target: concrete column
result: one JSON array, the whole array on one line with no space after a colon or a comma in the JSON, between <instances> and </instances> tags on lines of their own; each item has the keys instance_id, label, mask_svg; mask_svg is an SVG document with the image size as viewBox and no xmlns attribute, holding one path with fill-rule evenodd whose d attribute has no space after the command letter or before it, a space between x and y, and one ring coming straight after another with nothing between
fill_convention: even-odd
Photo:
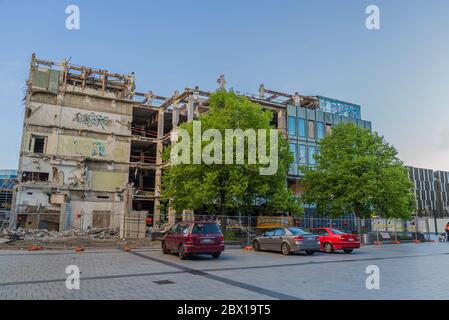
<instances>
[{"instance_id":1,"label":"concrete column","mask_svg":"<svg viewBox=\"0 0 449 320\"><path fill-rule=\"evenodd\" d=\"M300 96L298 92L295 92L294 96L293 97L293 101L295 106L300 106L301 97Z\"/></svg>"},{"instance_id":2,"label":"concrete column","mask_svg":"<svg viewBox=\"0 0 449 320\"><path fill-rule=\"evenodd\" d=\"M14 230L16 229L18 210L18 203L16 203L17 197L17 193L21 191L18 190L18 186L14 186L13 189L13 193L11 205L11 209L9 223L9 230Z\"/></svg>"},{"instance_id":3,"label":"concrete column","mask_svg":"<svg viewBox=\"0 0 449 320\"><path fill-rule=\"evenodd\" d=\"M179 91L175 90L173 95L172 97L173 101L172 106L173 104L172 115L172 124L173 128L177 127L179 123L179 100L178 102L179 95Z\"/></svg>"},{"instance_id":4,"label":"concrete column","mask_svg":"<svg viewBox=\"0 0 449 320\"><path fill-rule=\"evenodd\" d=\"M157 166L155 174L155 187L154 218L154 225L160 225L160 198L161 178L162 172L161 168L162 162L163 142L164 128L164 110L159 110L158 115L157 145L156 156L156 164Z\"/></svg>"},{"instance_id":5,"label":"concrete column","mask_svg":"<svg viewBox=\"0 0 449 320\"><path fill-rule=\"evenodd\" d=\"M179 122L179 110L177 105L175 105L172 110L172 122L173 128L176 128L178 126Z\"/></svg>"},{"instance_id":6,"label":"concrete column","mask_svg":"<svg viewBox=\"0 0 449 320\"><path fill-rule=\"evenodd\" d=\"M154 92L150 91L148 93L144 95L147 99L146 105L147 104L148 106L152 106L153 100L153 93Z\"/></svg>"},{"instance_id":7,"label":"concrete column","mask_svg":"<svg viewBox=\"0 0 449 320\"><path fill-rule=\"evenodd\" d=\"M191 94L188 99L187 106L187 122L192 122L194 118L194 98Z\"/></svg>"},{"instance_id":8,"label":"concrete column","mask_svg":"<svg viewBox=\"0 0 449 320\"><path fill-rule=\"evenodd\" d=\"M259 99L264 100L265 98L265 89L264 84L261 84L259 87Z\"/></svg>"},{"instance_id":9,"label":"concrete column","mask_svg":"<svg viewBox=\"0 0 449 320\"><path fill-rule=\"evenodd\" d=\"M220 75L217 81L217 82L219 85L219 90L225 90L226 82L224 74L223 74L221 75Z\"/></svg>"},{"instance_id":10,"label":"concrete column","mask_svg":"<svg viewBox=\"0 0 449 320\"><path fill-rule=\"evenodd\" d=\"M173 127L172 132L175 130L179 123L179 106L177 102L176 104L174 104L172 111L172 123ZM168 214L168 221L170 225L173 225L176 221L176 212L172 206L172 201L171 199L169 203Z\"/></svg>"},{"instance_id":11,"label":"concrete column","mask_svg":"<svg viewBox=\"0 0 449 320\"><path fill-rule=\"evenodd\" d=\"M286 133L286 109L283 109L278 112L278 129L282 131L284 133Z\"/></svg>"}]
</instances>

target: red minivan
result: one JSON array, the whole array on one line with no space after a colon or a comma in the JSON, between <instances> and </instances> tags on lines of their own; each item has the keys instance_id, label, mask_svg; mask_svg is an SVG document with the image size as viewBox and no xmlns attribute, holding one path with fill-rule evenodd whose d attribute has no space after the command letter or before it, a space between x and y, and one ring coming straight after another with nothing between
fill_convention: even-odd
<instances>
[{"instance_id":1,"label":"red minivan","mask_svg":"<svg viewBox=\"0 0 449 320\"><path fill-rule=\"evenodd\" d=\"M171 252L177 252L181 260L184 259L193 254L211 254L214 259L218 259L224 249L224 237L218 224L214 222L179 222L174 225L167 233L162 242L162 250L165 255Z\"/></svg>"}]
</instances>

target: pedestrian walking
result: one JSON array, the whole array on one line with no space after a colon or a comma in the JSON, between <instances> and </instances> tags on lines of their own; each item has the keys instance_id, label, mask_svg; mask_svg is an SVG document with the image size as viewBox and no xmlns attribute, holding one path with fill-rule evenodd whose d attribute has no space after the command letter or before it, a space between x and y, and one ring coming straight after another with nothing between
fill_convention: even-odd
<instances>
[{"instance_id":1,"label":"pedestrian walking","mask_svg":"<svg viewBox=\"0 0 449 320\"><path fill-rule=\"evenodd\" d=\"M445 227L446 237L446 238L449 243L449 222L448 222Z\"/></svg>"}]
</instances>

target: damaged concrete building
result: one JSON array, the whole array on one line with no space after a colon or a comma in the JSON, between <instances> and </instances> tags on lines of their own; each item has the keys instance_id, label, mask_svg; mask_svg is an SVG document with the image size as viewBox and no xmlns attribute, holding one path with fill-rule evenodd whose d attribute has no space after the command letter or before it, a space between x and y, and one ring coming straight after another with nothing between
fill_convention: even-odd
<instances>
[{"instance_id":1,"label":"damaged concrete building","mask_svg":"<svg viewBox=\"0 0 449 320\"><path fill-rule=\"evenodd\" d=\"M182 123L192 121L208 108L208 99L211 93L196 87L174 92L171 97L158 96L150 92L136 92L134 74L118 74L107 71L71 64L64 60L59 63L37 59L33 53L25 100L25 114L18 172L19 184L15 187L10 225L23 227L62 230L70 228L115 227L123 230L127 228L127 219L145 220L147 224L159 225L163 221L175 222L174 210L160 213L160 186L162 171L165 165L162 160L162 149L169 144L171 131ZM257 94L239 93L273 112L272 124L288 138L295 161L289 172L288 184L297 196L301 193L301 175L296 166L305 164L314 165L314 153L318 152L317 144L337 123L351 122L359 126L371 129L371 123L361 119L360 106L324 97L285 93L267 89L262 83ZM217 81L220 88L226 88L223 74ZM193 214L186 209L182 214Z\"/></svg>"},{"instance_id":2,"label":"damaged concrete building","mask_svg":"<svg viewBox=\"0 0 449 320\"><path fill-rule=\"evenodd\" d=\"M135 103L133 102L134 78L133 74L125 75L111 73L107 71L71 65L64 61L57 63L49 61L39 60L33 54L25 99L25 113L18 173L19 183L15 188L10 226L16 226L54 230L62 230L73 227L77 228L100 227L122 227L124 212L130 212L128 185L132 142L131 127Z\"/></svg>"}]
</instances>

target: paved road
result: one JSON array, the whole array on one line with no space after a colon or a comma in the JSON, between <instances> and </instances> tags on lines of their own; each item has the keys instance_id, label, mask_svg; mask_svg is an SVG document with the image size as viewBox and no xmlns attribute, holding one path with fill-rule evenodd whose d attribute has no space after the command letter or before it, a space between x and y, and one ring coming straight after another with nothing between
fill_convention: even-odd
<instances>
[{"instance_id":1,"label":"paved road","mask_svg":"<svg viewBox=\"0 0 449 320\"><path fill-rule=\"evenodd\" d=\"M233 249L227 250L219 260L214 260L207 256L181 262L175 255L164 255L158 250L140 250L128 252L116 250L86 251L82 253L63 251L41 251L37 252L15 251L0 251L0 299L221 299L421 299L449 299L449 244L442 243L387 245L380 247L365 247L352 254L317 254L313 256L301 255L283 256L277 253L255 252ZM65 270L68 265L77 265L81 273L80 290L67 290L65 283L66 277ZM365 285L367 275L365 271L368 265L378 265L380 272L380 290L368 290Z\"/></svg>"}]
</instances>

